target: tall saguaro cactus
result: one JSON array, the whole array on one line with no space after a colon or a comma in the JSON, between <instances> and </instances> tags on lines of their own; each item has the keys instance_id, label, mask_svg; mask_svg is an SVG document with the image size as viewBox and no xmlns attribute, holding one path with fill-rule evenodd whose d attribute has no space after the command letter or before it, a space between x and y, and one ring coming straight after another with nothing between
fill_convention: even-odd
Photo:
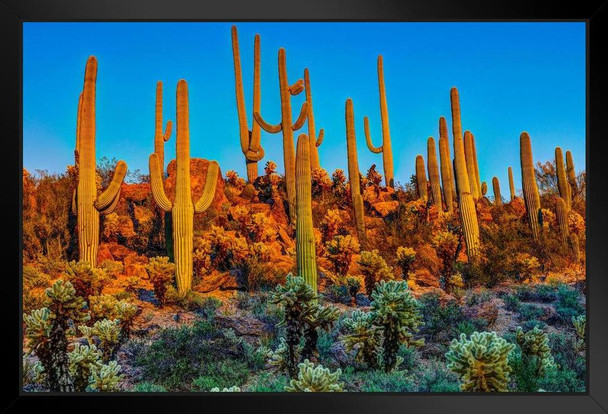
<instances>
[{"instance_id":1,"label":"tall saguaro cactus","mask_svg":"<svg viewBox=\"0 0 608 414\"><path fill-rule=\"evenodd\" d=\"M557 182L560 195L564 202L566 207L567 211L569 211L571 207L571 189L567 177L562 150L560 147L555 147L555 157L557 178Z\"/></svg>"},{"instance_id":2,"label":"tall saguaro cactus","mask_svg":"<svg viewBox=\"0 0 608 414\"><path fill-rule=\"evenodd\" d=\"M429 179L431 187L433 202L437 207L439 213L443 212L442 208L441 187L439 175L439 169L436 152L435 146L435 142L433 137L429 137L427 141L427 149L428 169Z\"/></svg>"},{"instance_id":3,"label":"tall saguaro cactus","mask_svg":"<svg viewBox=\"0 0 608 414\"><path fill-rule=\"evenodd\" d=\"M428 200L427 181L426 172L425 170L424 159L421 155L417 155L415 160L416 178L417 189L419 198L420 199L426 202Z\"/></svg>"},{"instance_id":4,"label":"tall saguaro cactus","mask_svg":"<svg viewBox=\"0 0 608 414\"><path fill-rule=\"evenodd\" d=\"M295 220L296 212L295 163L295 153L293 133L301 128L308 117L308 102L304 102L296 122L292 124L292 119L291 96L301 93L304 89L303 80L301 79L289 86L287 75L285 49L280 47L278 54L279 80L279 84L281 104L281 123L274 125L268 124L261 116L259 111L254 111L254 116L257 123L266 131L270 133L277 133L282 131L283 137L283 149L285 176L289 206L289 213L291 221Z\"/></svg>"},{"instance_id":5,"label":"tall saguaro cactus","mask_svg":"<svg viewBox=\"0 0 608 414\"><path fill-rule=\"evenodd\" d=\"M566 151L566 170L568 181L570 185L574 197L578 192L578 186L576 180L575 168L574 165L571 151Z\"/></svg>"},{"instance_id":6,"label":"tall saguaro cactus","mask_svg":"<svg viewBox=\"0 0 608 414\"><path fill-rule=\"evenodd\" d=\"M382 55L378 55L377 65L379 89L382 131L382 145L379 147L374 147L370 134L368 117L364 117L364 126L367 145L370 151L377 154L382 152L383 156L383 163L386 187L394 187L394 168L389 123L389 119L384 78L383 63L383 59Z\"/></svg>"},{"instance_id":7,"label":"tall saguaro cactus","mask_svg":"<svg viewBox=\"0 0 608 414\"><path fill-rule=\"evenodd\" d=\"M502 203L502 198L500 188L500 183L498 178L493 176L492 181L493 191L494 193L495 205L501 205Z\"/></svg>"},{"instance_id":8,"label":"tall saguaro cactus","mask_svg":"<svg viewBox=\"0 0 608 414\"><path fill-rule=\"evenodd\" d=\"M467 170L467 165L463 140L462 133L459 97L458 91L454 86L450 92L451 101L452 123L454 142L454 162L456 178L458 190L458 196L460 215L467 251L469 259L474 260L478 254L479 244L479 230L475 204L471 191Z\"/></svg>"},{"instance_id":9,"label":"tall saguaro cactus","mask_svg":"<svg viewBox=\"0 0 608 414\"><path fill-rule=\"evenodd\" d=\"M481 182L477 157L476 146L476 142L474 134L471 134L472 148L473 158L473 162L475 175L477 188L480 193Z\"/></svg>"},{"instance_id":10,"label":"tall saguaro cactus","mask_svg":"<svg viewBox=\"0 0 608 414\"><path fill-rule=\"evenodd\" d=\"M565 202L562 197L557 197L556 202L556 220L558 225L560 237L563 243L566 244L568 240L569 233L568 220L568 211L567 206Z\"/></svg>"},{"instance_id":11,"label":"tall saguaro cactus","mask_svg":"<svg viewBox=\"0 0 608 414\"><path fill-rule=\"evenodd\" d=\"M162 173L158 155L154 153L150 155L149 160L150 177L153 196L156 203L162 210L172 213L172 220L174 255L176 267L176 278L178 291L182 296L191 289L193 268L193 228L194 214L206 211L213 201L219 172L219 165L214 160L209 164L203 193L199 200L193 203L191 194L190 151L188 90L186 81L182 79L178 82L176 104L177 108L176 121L176 170L175 195L172 201L167 197L164 189Z\"/></svg>"},{"instance_id":12,"label":"tall saguaro cactus","mask_svg":"<svg viewBox=\"0 0 608 414\"><path fill-rule=\"evenodd\" d=\"M360 245L365 249L367 245L367 240L364 216L363 200L361 195L360 184L360 174L359 170L354 122L354 113L352 99L347 99L345 107L346 128L347 142L348 169L351 197L355 220L355 225Z\"/></svg>"},{"instance_id":13,"label":"tall saguaro cactus","mask_svg":"<svg viewBox=\"0 0 608 414\"><path fill-rule=\"evenodd\" d=\"M539 223L539 216L541 209L540 199L537 185L535 177L534 165L530 138L528 133L524 131L520 136L520 156L522 176L522 183L524 199L529 223L534 239L538 239L540 234Z\"/></svg>"},{"instance_id":14,"label":"tall saguaro cactus","mask_svg":"<svg viewBox=\"0 0 608 414\"><path fill-rule=\"evenodd\" d=\"M79 260L88 262L96 267L99 242L100 212L106 214L113 212L118 203L121 186L127 171L127 164L122 160L117 163L112 180L105 191L98 195L96 184L96 156L95 152L96 124L95 104L96 94L97 59L93 56L89 56L85 71L84 85L79 104L79 112L75 156L78 175L78 183L75 196L77 220L79 251Z\"/></svg>"},{"instance_id":15,"label":"tall saguaro cactus","mask_svg":"<svg viewBox=\"0 0 608 414\"><path fill-rule=\"evenodd\" d=\"M264 150L260 144L261 138L261 130L259 124L254 121L251 130L249 130L244 96L239 47L237 30L236 26L232 26L232 44L235 78L235 85L237 108L239 124L240 145L246 160L247 177L250 184L258 177L258 163L264 156ZM253 92L253 109L254 113L260 110L261 93L260 80L260 36L256 34L254 40L254 69Z\"/></svg>"},{"instance_id":16,"label":"tall saguaro cactus","mask_svg":"<svg viewBox=\"0 0 608 414\"><path fill-rule=\"evenodd\" d=\"M314 292L317 292L317 274L315 241L313 228L311 194L311 174L309 137L305 134L300 134L297 141L296 166L296 206L297 210L296 221L296 244L297 274L301 277L312 287Z\"/></svg>"},{"instance_id":17,"label":"tall saguaro cactus","mask_svg":"<svg viewBox=\"0 0 608 414\"><path fill-rule=\"evenodd\" d=\"M509 166L508 169L509 186L510 192L510 200L512 201L516 198L516 194L515 189L513 175L512 167Z\"/></svg>"},{"instance_id":18,"label":"tall saguaro cactus","mask_svg":"<svg viewBox=\"0 0 608 414\"><path fill-rule=\"evenodd\" d=\"M449 147L449 141L446 121L444 117L440 117L439 122L439 129L440 133L439 146L441 173L444 199L449 213L453 213L453 202L454 184L452 170L452 165Z\"/></svg>"},{"instance_id":19,"label":"tall saguaro cactus","mask_svg":"<svg viewBox=\"0 0 608 414\"><path fill-rule=\"evenodd\" d=\"M476 201L480 196L480 188L478 187L476 173L474 152L473 145L473 136L470 131L466 130L464 134L464 144L466 165L468 177L469 182L472 196Z\"/></svg>"},{"instance_id":20,"label":"tall saguaro cactus","mask_svg":"<svg viewBox=\"0 0 608 414\"><path fill-rule=\"evenodd\" d=\"M324 130L320 128L318 138L316 134L314 114L313 108L312 93L310 85L310 77L308 68L305 68L304 73L304 80L306 99L308 106L308 134L310 146L310 154L311 168L312 170L321 168L318 152L318 148L322 143L324 136Z\"/></svg>"}]
</instances>

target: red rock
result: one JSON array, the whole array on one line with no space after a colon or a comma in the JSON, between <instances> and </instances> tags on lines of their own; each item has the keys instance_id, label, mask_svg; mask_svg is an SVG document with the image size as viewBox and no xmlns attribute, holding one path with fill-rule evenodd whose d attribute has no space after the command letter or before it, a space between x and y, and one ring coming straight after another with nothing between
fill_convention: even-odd
<instances>
[{"instance_id":1,"label":"red rock","mask_svg":"<svg viewBox=\"0 0 608 414\"><path fill-rule=\"evenodd\" d=\"M115 260L120 261L124 261L125 257L129 255L135 253L126 247L117 243L108 243L107 245L110 252L114 259Z\"/></svg>"},{"instance_id":2,"label":"red rock","mask_svg":"<svg viewBox=\"0 0 608 414\"><path fill-rule=\"evenodd\" d=\"M101 243L98 250L97 261L98 263L102 263L103 261L108 260L114 261L114 258L110 250L109 246L105 243Z\"/></svg>"},{"instance_id":3,"label":"red rock","mask_svg":"<svg viewBox=\"0 0 608 414\"><path fill-rule=\"evenodd\" d=\"M216 272L212 272L211 274L203 276L201 282L193 289L196 291L202 293L206 293L214 291L219 289L220 290L236 289L238 285L235 277L228 272L220 273Z\"/></svg>"},{"instance_id":4,"label":"red rock","mask_svg":"<svg viewBox=\"0 0 608 414\"><path fill-rule=\"evenodd\" d=\"M210 163L208 160L199 158L191 158L190 163L191 185L192 198L193 202L199 199L203 193L207 171ZM220 170L217 180L215 195L211 207L219 212L222 204L228 202L224 192L225 188L225 183ZM173 200L175 192L176 166L176 161L172 159L167 168L168 177L165 181L165 191L170 200Z\"/></svg>"}]
</instances>

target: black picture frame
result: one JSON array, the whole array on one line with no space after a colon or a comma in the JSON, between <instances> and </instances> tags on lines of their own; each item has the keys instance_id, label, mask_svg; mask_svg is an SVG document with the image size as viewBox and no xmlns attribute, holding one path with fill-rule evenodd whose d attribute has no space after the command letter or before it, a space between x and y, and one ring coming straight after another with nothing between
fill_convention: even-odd
<instances>
[{"instance_id":1,"label":"black picture frame","mask_svg":"<svg viewBox=\"0 0 608 414\"><path fill-rule=\"evenodd\" d=\"M152 412L220 412L252 411L268 413L276 412L389 413L536 413L608 413L608 324L604 318L608 315L608 265L604 255L608 245L607 195L608 163L604 159L602 142L608 138L608 80L607 66L602 58L607 50L608 0L567 2L531 0L489 1L471 0L462 1L438 0L429 1L395 0L312 0L289 3L283 0L250 1L246 0L224 0L211 3L193 0L99 0L85 2L81 0L0 0L0 38L3 44L1 77L3 110L1 118L2 146L8 149L1 163L4 192L1 203L4 239L10 241L3 267L2 328L8 350L2 353L2 373L5 386L0 393L1 412L43 412L47 410L66 412ZM22 96L22 23L33 21L253 21L257 20L324 21L585 21L587 30L587 132L586 136L587 202L587 305L588 377L587 392L579 394L359 394L355 393L302 395L298 394L167 394L131 395L127 393L107 395L30 395L21 391L22 330L20 293L21 251L22 128L21 110Z\"/></svg>"}]
</instances>

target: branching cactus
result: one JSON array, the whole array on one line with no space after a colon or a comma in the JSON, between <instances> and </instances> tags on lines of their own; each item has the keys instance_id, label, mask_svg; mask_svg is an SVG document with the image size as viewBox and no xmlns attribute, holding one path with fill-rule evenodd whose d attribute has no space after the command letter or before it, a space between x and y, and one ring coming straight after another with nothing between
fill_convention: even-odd
<instances>
[{"instance_id":1,"label":"branching cactus","mask_svg":"<svg viewBox=\"0 0 608 414\"><path fill-rule=\"evenodd\" d=\"M555 158L557 178L557 182L560 195L564 202L566 207L567 211L570 211L571 205L571 192L570 185L568 181L566 172L566 168L564 164L564 159L561 147L555 147Z\"/></svg>"},{"instance_id":2,"label":"branching cactus","mask_svg":"<svg viewBox=\"0 0 608 414\"><path fill-rule=\"evenodd\" d=\"M278 54L279 78L279 82L281 105L281 123L274 125L268 124L261 116L259 111L254 111L254 117L256 121L263 129L269 133L278 133L282 131L283 137L283 148L285 176L289 206L289 213L291 221L295 221L296 213L295 153L293 133L301 128L308 117L308 102L304 102L299 115L295 123L293 123L292 116L291 97L300 93L304 90L302 78L290 86L288 82L286 64L285 49L280 48Z\"/></svg>"},{"instance_id":3,"label":"branching cactus","mask_svg":"<svg viewBox=\"0 0 608 414\"><path fill-rule=\"evenodd\" d=\"M215 160L211 162L208 169L203 193L199 200L193 203L191 193L189 120L188 93L186 80L179 80L177 87L176 146L176 173L175 196L173 200L169 200L164 190L162 173L158 157L156 153L151 154L149 158L150 177L153 196L156 203L162 210L172 213L172 219L174 254L178 292L184 296L191 288L193 268L193 222L195 213L201 213L207 210L214 198L219 171L219 167Z\"/></svg>"},{"instance_id":4,"label":"branching cactus","mask_svg":"<svg viewBox=\"0 0 608 414\"><path fill-rule=\"evenodd\" d=\"M424 163L424 159L421 155L417 155L415 163L416 173L416 180L418 195L420 199L426 202L428 200L428 196L427 181L425 167Z\"/></svg>"},{"instance_id":5,"label":"branching cactus","mask_svg":"<svg viewBox=\"0 0 608 414\"><path fill-rule=\"evenodd\" d=\"M466 165L468 177L471 193L474 199L475 200L479 199L481 194L480 187L477 183L476 171L475 162L473 142L473 136L470 131L466 130L464 134L464 145Z\"/></svg>"},{"instance_id":6,"label":"branching cactus","mask_svg":"<svg viewBox=\"0 0 608 414\"><path fill-rule=\"evenodd\" d=\"M354 124L354 113L352 99L347 99L346 104L346 124L347 146L348 168L351 196L354 213L356 230L359 243L364 250L367 245L367 239L365 225L363 202L360 187L360 176L357 153L356 142L356 138Z\"/></svg>"},{"instance_id":7,"label":"branching cactus","mask_svg":"<svg viewBox=\"0 0 608 414\"><path fill-rule=\"evenodd\" d=\"M566 170L568 181L571 187L572 191L573 198L578 192L578 186L576 180L575 168L574 165L571 151L566 151Z\"/></svg>"},{"instance_id":8,"label":"branching cactus","mask_svg":"<svg viewBox=\"0 0 608 414\"><path fill-rule=\"evenodd\" d=\"M310 154L309 137L305 134L300 134L297 141L296 170L296 206L297 210L296 219L296 242L297 274L305 280L312 288L315 293L317 292L317 274L315 241L312 216L311 185L311 175Z\"/></svg>"},{"instance_id":9,"label":"branching cactus","mask_svg":"<svg viewBox=\"0 0 608 414\"><path fill-rule=\"evenodd\" d=\"M452 170L452 165L449 147L449 141L446 121L444 117L440 117L439 122L440 137L439 142L439 147L441 170L441 176L443 188L443 196L449 213L453 213L453 204L454 184Z\"/></svg>"},{"instance_id":10,"label":"branching cactus","mask_svg":"<svg viewBox=\"0 0 608 414\"><path fill-rule=\"evenodd\" d=\"M527 132L523 132L520 136L520 155L522 175L522 183L524 199L529 223L534 239L538 239L540 234L539 221L539 214L541 214L541 207L539 193L535 177L534 165L530 138Z\"/></svg>"},{"instance_id":11,"label":"branching cactus","mask_svg":"<svg viewBox=\"0 0 608 414\"><path fill-rule=\"evenodd\" d=\"M516 198L516 194L515 189L513 175L512 167L509 166L508 169L509 186L510 192L510 200L512 201Z\"/></svg>"},{"instance_id":12,"label":"branching cactus","mask_svg":"<svg viewBox=\"0 0 608 414\"><path fill-rule=\"evenodd\" d=\"M127 171L127 165L123 160L117 163L112 180L107 189L98 195L96 184L96 166L95 143L96 132L95 107L96 92L97 60L94 56L90 56L87 62L85 72L84 87L79 105L79 113L77 127L75 156L78 179L77 189L74 198L76 210L78 227L79 260L88 262L96 267L100 236L99 232L99 213L108 214L114 211L118 203L121 186Z\"/></svg>"},{"instance_id":13,"label":"branching cactus","mask_svg":"<svg viewBox=\"0 0 608 414\"><path fill-rule=\"evenodd\" d=\"M325 368L321 365L316 366L306 358L303 362L298 365L298 377L291 380L289 385L285 387L285 391L290 392L343 392L343 384L339 380L342 371L339 369L332 373L329 369Z\"/></svg>"},{"instance_id":14,"label":"branching cactus","mask_svg":"<svg viewBox=\"0 0 608 414\"><path fill-rule=\"evenodd\" d=\"M569 234L568 213L567 207L565 202L562 197L557 197L556 202L556 217L557 223L559 230L559 234L561 239L564 244L567 243Z\"/></svg>"},{"instance_id":15,"label":"branching cactus","mask_svg":"<svg viewBox=\"0 0 608 414\"><path fill-rule=\"evenodd\" d=\"M235 78L235 85L237 109L239 122L239 129L241 149L246 159L247 177L251 184L258 176L258 162L265 156L264 151L260 144L261 138L261 129L258 123L254 122L250 131L248 125L246 107L244 97L238 38L237 27L232 25L232 44ZM261 99L260 74L260 36L256 34L254 40L254 69L253 92L253 112L259 112Z\"/></svg>"},{"instance_id":16,"label":"branching cactus","mask_svg":"<svg viewBox=\"0 0 608 414\"><path fill-rule=\"evenodd\" d=\"M383 67L383 59L382 55L378 55L377 65L379 89L382 131L382 145L379 147L374 147L369 130L369 122L367 117L364 117L364 126L367 145L370 151L377 154L382 152L383 156L383 162L386 187L394 187L394 168L391 143L388 112Z\"/></svg>"},{"instance_id":17,"label":"branching cactus","mask_svg":"<svg viewBox=\"0 0 608 414\"><path fill-rule=\"evenodd\" d=\"M451 90L451 100L452 122L454 141L454 152L455 156L454 163L457 184L460 215L467 251L468 259L474 259L478 253L479 245L479 230L476 209L469 182L462 132L458 90L454 86Z\"/></svg>"},{"instance_id":18,"label":"branching cactus","mask_svg":"<svg viewBox=\"0 0 608 414\"><path fill-rule=\"evenodd\" d=\"M501 205L502 203L502 198L500 188L500 183L498 178L497 177L493 177L492 179L492 183L494 195L494 200L495 205Z\"/></svg>"},{"instance_id":19,"label":"branching cactus","mask_svg":"<svg viewBox=\"0 0 608 414\"><path fill-rule=\"evenodd\" d=\"M313 170L321 168L318 152L318 148L322 143L324 136L324 130L320 128L318 138L316 132L313 108L312 93L310 85L310 77L308 68L305 68L304 73L304 80L306 99L308 106L308 133L310 144L310 152L311 170Z\"/></svg>"},{"instance_id":20,"label":"branching cactus","mask_svg":"<svg viewBox=\"0 0 608 414\"><path fill-rule=\"evenodd\" d=\"M439 169L436 152L435 146L435 142L433 137L429 137L427 141L427 148L428 170L429 177L433 202L437 207L439 214L442 210L441 187L439 175Z\"/></svg>"},{"instance_id":21,"label":"branching cactus","mask_svg":"<svg viewBox=\"0 0 608 414\"><path fill-rule=\"evenodd\" d=\"M479 168L477 157L476 147L476 143L474 134L471 134L472 145L473 161L475 175L477 187L478 191L480 191L481 183L480 177Z\"/></svg>"}]
</instances>

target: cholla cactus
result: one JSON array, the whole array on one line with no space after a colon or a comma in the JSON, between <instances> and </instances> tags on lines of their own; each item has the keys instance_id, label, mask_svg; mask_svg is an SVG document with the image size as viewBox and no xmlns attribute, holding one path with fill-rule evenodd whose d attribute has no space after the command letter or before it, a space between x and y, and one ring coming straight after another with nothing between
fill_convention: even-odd
<instances>
[{"instance_id":1,"label":"cholla cactus","mask_svg":"<svg viewBox=\"0 0 608 414\"><path fill-rule=\"evenodd\" d=\"M494 332L474 332L468 340L464 332L458 341L454 338L446 355L448 362L448 368L460 376L461 384L461 390L467 392L506 392L509 381L511 369L508 363L508 356L515 346L509 343Z\"/></svg>"},{"instance_id":2,"label":"cholla cactus","mask_svg":"<svg viewBox=\"0 0 608 414\"><path fill-rule=\"evenodd\" d=\"M437 256L442 260L442 267L441 274L447 291L449 291L451 287L450 283L456 258L456 254L458 250L458 243L459 245L458 237L450 231L440 231L433 237L432 244L435 249Z\"/></svg>"},{"instance_id":3,"label":"cholla cactus","mask_svg":"<svg viewBox=\"0 0 608 414\"><path fill-rule=\"evenodd\" d=\"M574 327L576 331L576 338L574 347L576 352L580 352L586 349L585 337L586 325L586 315L580 315L577 317L572 317L571 320Z\"/></svg>"},{"instance_id":4,"label":"cholla cactus","mask_svg":"<svg viewBox=\"0 0 608 414\"><path fill-rule=\"evenodd\" d=\"M549 341L547 335L537 325L533 329L524 333L521 327L517 327L516 334L516 340L523 354L528 358L536 358L536 373L537 377L543 376L550 369L555 366L554 360L551 354L551 350L549 346Z\"/></svg>"},{"instance_id":5,"label":"cholla cactus","mask_svg":"<svg viewBox=\"0 0 608 414\"><path fill-rule=\"evenodd\" d=\"M415 250L409 247L399 246L396 251L397 263L401 269L404 280L407 280L412 265L415 260L416 256Z\"/></svg>"},{"instance_id":6,"label":"cholla cactus","mask_svg":"<svg viewBox=\"0 0 608 414\"><path fill-rule=\"evenodd\" d=\"M326 210L327 211L321 223L320 228L321 228L322 240L327 243L333 239L336 235L340 234L344 231L345 223L343 218L339 209Z\"/></svg>"},{"instance_id":7,"label":"cholla cactus","mask_svg":"<svg viewBox=\"0 0 608 414\"><path fill-rule=\"evenodd\" d=\"M366 293L371 299L372 292L375 286L378 281L392 280L394 277L392 270L386 263L384 259L379 254L377 249L372 251L362 251L358 263L365 280Z\"/></svg>"},{"instance_id":8,"label":"cholla cactus","mask_svg":"<svg viewBox=\"0 0 608 414\"><path fill-rule=\"evenodd\" d=\"M129 302L125 300L122 300L117 302L115 306L116 312L116 319L118 319L120 324L122 339L127 339L130 335L133 324L134 319L137 314L139 310L138 306Z\"/></svg>"},{"instance_id":9,"label":"cholla cactus","mask_svg":"<svg viewBox=\"0 0 608 414\"><path fill-rule=\"evenodd\" d=\"M175 264L169 262L169 257L152 257L146 266L146 270L149 276L150 280L154 287L155 296L162 308L165 305L167 288L173 279L175 274Z\"/></svg>"},{"instance_id":10,"label":"cholla cactus","mask_svg":"<svg viewBox=\"0 0 608 414\"><path fill-rule=\"evenodd\" d=\"M81 261L79 262L72 261L67 264L65 272L67 279L72 285L76 291L76 295L86 299L90 296L99 294L109 279L106 272L100 268L95 268L88 262Z\"/></svg>"},{"instance_id":11,"label":"cholla cactus","mask_svg":"<svg viewBox=\"0 0 608 414\"><path fill-rule=\"evenodd\" d=\"M355 360L360 362L364 362L371 368L377 368L379 356L381 352L380 342L381 338L380 334L381 330L379 326L374 325L373 314L359 310L355 310L349 318L344 319L343 323L346 333L341 339L344 344L346 352L349 352L356 349Z\"/></svg>"},{"instance_id":12,"label":"cholla cactus","mask_svg":"<svg viewBox=\"0 0 608 414\"><path fill-rule=\"evenodd\" d=\"M118 383L123 379L123 375L120 372L121 366L115 361L111 361L106 365L102 365L92 371L92 378L91 389L101 392L113 392L119 390Z\"/></svg>"},{"instance_id":13,"label":"cholla cactus","mask_svg":"<svg viewBox=\"0 0 608 414\"><path fill-rule=\"evenodd\" d=\"M359 279L355 277L348 277L346 280L346 284L348 288L349 292L351 296L351 305L356 307L356 303L357 295L361 287L361 283Z\"/></svg>"},{"instance_id":14,"label":"cholla cactus","mask_svg":"<svg viewBox=\"0 0 608 414\"><path fill-rule=\"evenodd\" d=\"M220 388L219 387L215 387L210 390L210 392L241 392L241 391L240 387L236 386L234 386L227 388L225 387L220 390Z\"/></svg>"},{"instance_id":15,"label":"cholla cactus","mask_svg":"<svg viewBox=\"0 0 608 414\"><path fill-rule=\"evenodd\" d=\"M353 254L358 253L360 246L356 239L348 235L344 236L340 235L336 235L329 241L325 245L325 249L327 253L327 257L332 263L334 272L339 275L345 276L348 272Z\"/></svg>"},{"instance_id":16,"label":"cholla cactus","mask_svg":"<svg viewBox=\"0 0 608 414\"><path fill-rule=\"evenodd\" d=\"M91 376L93 371L100 368L102 365L101 358L103 353L94 345L82 345L77 343L72 351L68 354L69 362L69 370L74 382L74 391L79 392L84 392L89 385Z\"/></svg>"},{"instance_id":17,"label":"cholla cactus","mask_svg":"<svg viewBox=\"0 0 608 414\"><path fill-rule=\"evenodd\" d=\"M329 332L340 315L338 308L331 306L321 306L314 302L311 302L306 305L304 314L302 317L305 327L303 332L305 341L302 351L302 358L307 359L311 359L318 356L317 353L318 329L322 329Z\"/></svg>"},{"instance_id":18,"label":"cholla cactus","mask_svg":"<svg viewBox=\"0 0 608 414\"><path fill-rule=\"evenodd\" d=\"M116 308L118 301L114 296L108 295L98 295L94 296L89 296L89 307L91 314L91 318L95 321L105 319L113 319L117 317L117 312Z\"/></svg>"},{"instance_id":19,"label":"cholla cactus","mask_svg":"<svg viewBox=\"0 0 608 414\"><path fill-rule=\"evenodd\" d=\"M332 373L329 369L325 368L321 365L316 366L307 359L298 365L299 370L297 379L292 379L289 385L285 387L285 391L292 392L343 392L343 384L338 381L342 371L339 369Z\"/></svg>"},{"instance_id":20,"label":"cholla cactus","mask_svg":"<svg viewBox=\"0 0 608 414\"><path fill-rule=\"evenodd\" d=\"M247 237L253 242L268 242L273 241L276 236L276 232L269 225L269 218L263 213L255 213L249 216L250 219L246 225Z\"/></svg>"},{"instance_id":21,"label":"cholla cactus","mask_svg":"<svg viewBox=\"0 0 608 414\"><path fill-rule=\"evenodd\" d=\"M293 353L293 360L300 360L301 350L301 346L297 345L293 347L289 346L284 338L280 338L279 345L275 351L265 348L260 348L258 352L266 356L269 365L277 371L282 372L290 372L291 351Z\"/></svg>"},{"instance_id":22,"label":"cholla cactus","mask_svg":"<svg viewBox=\"0 0 608 414\"><path fill-rule=\"evenodd\" d=\"M419 303L408 289L405 281L381 281L373 291L371 304L374 323L382 328L384 338L383 343L383 362L385 371L390 372L398 366L397 352L401 343L407 346L421 346L424 340L414 340L413 335L417 332L422 322L422 317L419 311Z\"/></svg>"},{"instance_id":23,"label":"cholla cactus","mask_svg":"<svg viewBox=\"0 0 608 414\"><path fill-rule=\"evenodd\" d=\"M116 319L112 320L105 319L94 323L93 327L81 326L78 328L87 339L89 345L97 345L102 352L102 360L107 363L115 354L120 344L120 336L121 334L120 321ZM96 337L98 341L94 341Z\"/></svg>"}]
</instances>

